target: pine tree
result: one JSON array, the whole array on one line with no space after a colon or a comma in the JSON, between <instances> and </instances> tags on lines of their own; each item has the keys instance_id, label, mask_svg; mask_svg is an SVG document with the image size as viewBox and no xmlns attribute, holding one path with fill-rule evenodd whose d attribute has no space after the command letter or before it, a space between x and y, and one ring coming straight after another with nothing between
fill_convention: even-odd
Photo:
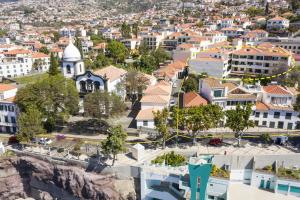
<instances>
[{"instance_id":1,"label":"pine tree","mask_svg":"<svg viewBox=\"0 0 300 200\"><path fill-rule=\"evenodd\" d=\"M48 72L50 76L54 76L60 73L59 69L59 65L58 60L53 54L54 53L51 53L50 60L50 67Z\"/></svg>"}]
</instances>

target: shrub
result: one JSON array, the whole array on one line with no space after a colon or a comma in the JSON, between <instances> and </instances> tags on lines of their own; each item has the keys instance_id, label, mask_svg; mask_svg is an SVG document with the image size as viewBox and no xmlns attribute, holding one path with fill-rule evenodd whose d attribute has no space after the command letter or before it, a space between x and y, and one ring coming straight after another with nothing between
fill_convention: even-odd
<instances>
[{"instance_id":1,"label":"shrub","mask_svg":"<svg viewBox=\"0 0 300 200\"><path fill-rule=\"evenodd\" d=\"M268 133L263 133L260 137L260 138L263 142L263 143L267 144L272 142L272 139Z\"/></svg>"},{"instance_id":2,"label":"shrub","mask_svg":"<svg viewBox=\"0 0 300 200\"><path fill-rule=\"evenodd\" d=\"M169 165L174 167L176 166L180 166L186 164L186 158L183 156L179 154L175 154L173 150L172 152L165 154L161 156L156 157L155 159L150 162L153 164L163 164L165 162L166 165Z\"/></svg>"},{"instance_id":3,"label":"shrub","mask_svg":"<svg viewBox=\"0 0 300 200\"><path fill-rule=\"evenodd\" d=\"M63 153L64 152L64 148L58 148L57 151L59 153Z\"/></svg>"},{"instance_id":4,"label":"shrub","mask_svg":"<svg viewBox=\"0 0 300 200\"><path fill-rule=\"evenodd\" d=\"M219 168L215 165L212 165L211 176L218 177L229 178L229 172L226 170L222 170L224 169Z\"/></svg>"}]
</instances>

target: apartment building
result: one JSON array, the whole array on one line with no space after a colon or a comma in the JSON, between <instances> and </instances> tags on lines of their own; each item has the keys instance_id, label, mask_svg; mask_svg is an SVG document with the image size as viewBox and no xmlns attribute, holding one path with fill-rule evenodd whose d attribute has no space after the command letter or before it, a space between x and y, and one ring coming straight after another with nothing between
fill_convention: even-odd
<instances>
[{"instance_id":1,"label":"apartment building","mask_svg":"<svg viewBox=\"0 0 300 200\"><path fill-rule=\"evenodd\" d=\"M295 54L300 54L300 38L284 37L269 37L267 38L262 38L262 39L258 41L258 43L262 43L267 42L272 43L274 46L279 47L280 47Z\"/></svg>"},{"instance_id":2,"label":"apartment building","mask_svg":"<svg viewBox=\"0 0 300 200\"><path fill-rule=\"evenodd\" d=\"M259 29L255 30L253 30L249 32L242 36L240 37L242 38L244 43L247 45L253 45L257 44L257 42L264 39L268 37L269 33L267 31Z\"/></svg>"},{"instance_id":3,"label":"apartment building","mask_svg":"<svg viewBox=\"0 0 300 200\"><path fill-rule=\"evenodd\" d=\"M256 126L261 127L273 128L291 130L300 129L300 125L299 112L294 111L293 107L298 93L296 88L288 88L278 85L270 85L262 87L259 84L254 86L240 85L230 82L226 83L222 83L218 80L213 78L206 78L201 80L199 86L200 95L207 99L210 103L219 105L224 110L236 109L235 108L237 104L243 105L251 103L253 112L250 118L255 122Z\"/></svg>"},{"instance_id":4,"label":"apartment building","mask_svg":"<svg viewBox=\"0 0 300 200\"><path fill-rule=\"evenodd\" d=\"M201 52L197 54L196 58L191 58L189 61L189 72L192 73L198 74L202 73L206 73L210 76L221 78L227 77L230 73L231 72L230 61L230 51L224 50L220 48L216 48L212 49L209 49L205 51Z\"/></svg>"},{"instance_id":5,"label":"apartment building","mask_svg":"<svg viewBox=\"0 0 300 200\"><path fill-rule=\"evenodd\" d=\"M6 52L0 53L0 76L7 77L13 77L22 76L30 73L32 69L33 62L32 61L31 55L31 51L23 49L15 49Z\"/></svg>"},{"instance_id":6,"label":"apartment building","mask_svg":"<svg viewBox=\"0 0 300 200\"><path fill-rule=\"evenodd\" d=\"M240 49L236 50L232 52L231 71L232 75L242 76L246 74L258 76L256 75L265 75L263 76L271 75L277 71L285 71L291 66L292 62L292 57L291 53L284 49L279 47L276 47L269 43L263 43L257 46L245 46Z\"/></svg>"},{"instance_id":7,"label":"apartment building","mask_svg":"<svg viewBox=\"0 0 300 200\"><path fill-rule=\"evenodd\" d=\"M32 58L33 68L34 69L39 72L47 72L49 70L50 64L50 56L46 54L38 52L36 52L32 54Z\"/></svg>"},{"instance_id":8,"label":"apartment building","mask_svg":"<svg viewBox=\"0 0 300 200\"><path fill-rule=\"evenodd\" d=\"M177 48L177 46L187 42L189 40L190 40L192 36L202 36L194 32L187 30L188 31L175 32L165 37L163 41L163 46L166 50L171 51Z\"/></svg>"},{"instance_id":9,"label":"apartment building","mask_svg":"<svg viewBox=\"0 0 300 200\"><path fill-rule=\"evenodd\" d=\"M267 30L281 30L289 28L289 20L285 18L277 16L278 17L275 17L271 19L267 20Z\"/></svg>"},{"instance_id":10,"label":"apartment building","mask_svg":"<svg viewBox=\"0 0 300 200\"><path fill-rule=\"evenodd\" d=\"M14 99L16 95L17 91L17 87L12 85L6 84L0 84L0 132L11 133L16 133L17 129L17 121L18 109L15 103L14 104Z\"/></svg>"},{"instance_id":11,"label":"apartment building","mask_svg":"<svg viewBox=\"0 0 300 200\"><path fill-rule=\"evenodd\" d=\"M163 34L157 33L150 33L146 35L143 35L142 38L142 43L146 45L150 50L154 50L158 48L162 41L164 37Z\"/></svg>"},{"instance_id":12,"label":"apartment building","mask_svg":"<svg viewBox=\"0 0 300 200\"><path fill-rule=\"evenodd\" d=\"M224 35L230 38L240 37L241 36L245 34L245 30L243 28L231 27L227 27L229 28L224 28L220 30Z\"/></svg>"}]
</instances>

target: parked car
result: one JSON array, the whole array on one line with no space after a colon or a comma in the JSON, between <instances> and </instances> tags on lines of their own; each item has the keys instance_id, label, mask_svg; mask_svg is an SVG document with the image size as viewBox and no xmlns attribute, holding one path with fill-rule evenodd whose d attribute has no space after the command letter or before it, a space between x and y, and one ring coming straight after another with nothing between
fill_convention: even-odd
<instances>
[{"instance_id":1,"label":"parked car","mask_svg":"<svg viewBox=\"0 0 300 200\"><path fill-rule=\"evenodd\" d=\"M288 141L288 137L286 136L276 136L278 137L274 137L273 140L275 144L280 145L286 145L287 141Z\"/></svg>"},{"instance_id":2,"label":"parked car","mask_svg":"<svg viewBox=\"0 0 300 200\"><path fill-rule=\"evenodd\" d=\"M52 140L48 138L40 138L39 143L39 144L46 145L47 144L48 145L52 143Z\"/></svg>"},{"instance_id":3,"label":"parked car","mask_svg":"<svg viewBox=\"0 0 300 200\"><path fill-rule=\"evenodd\" d=\"M8 144L15 144L19 143L19 142L16 136L11 136L10 138L9 136Z\"/></svg>"},{"instance_id":4,"label":"parked car","mask_svg":"<svg viewBox=\"0 0 300 200\"><path fill-rule=\"evenodd\" d=\"M51 139L47 138L45 140L45 144L49 145L50 144L53 142Z\"/></svg>"},{"instance_id":5,"label":"parked car","mask_svg":"<svg viewBox=\"0 0 300 200\"><path fill-rule=\"evenodd\" d=\"M175 100L173 99L171 99L169 103L171 107L172 106L175 106L176 104Z\"/></svg>"},{"instance_id":6,"label":"parked car","mask_svg":"<svg viewBox=\"0 0 300 200\"><path fill-rule=\"evenodd\" d=\"M222 139L218 138L214 138L210 139L210 140L208 144L212 146L219 146L223 143Z\"/></svg>"}]
</instances>

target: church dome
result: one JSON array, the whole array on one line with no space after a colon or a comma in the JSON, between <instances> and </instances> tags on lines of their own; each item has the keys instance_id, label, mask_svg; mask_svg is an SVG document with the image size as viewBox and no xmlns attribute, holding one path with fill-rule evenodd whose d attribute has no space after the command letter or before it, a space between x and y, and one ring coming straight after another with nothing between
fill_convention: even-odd
<instances>
[{"instance_id":1,"label":"church dome","mask_svg":"<svg viewBox=\"0 0 300 200\"><path fill-rule=\"evenodd\" d=\"M67 61L72 62L80 61L81 60L81 56L80 52L76 46L70 41L70 43L68 45L65 49L63 53L63 61Z\"/></svg>"}]
</instances>

